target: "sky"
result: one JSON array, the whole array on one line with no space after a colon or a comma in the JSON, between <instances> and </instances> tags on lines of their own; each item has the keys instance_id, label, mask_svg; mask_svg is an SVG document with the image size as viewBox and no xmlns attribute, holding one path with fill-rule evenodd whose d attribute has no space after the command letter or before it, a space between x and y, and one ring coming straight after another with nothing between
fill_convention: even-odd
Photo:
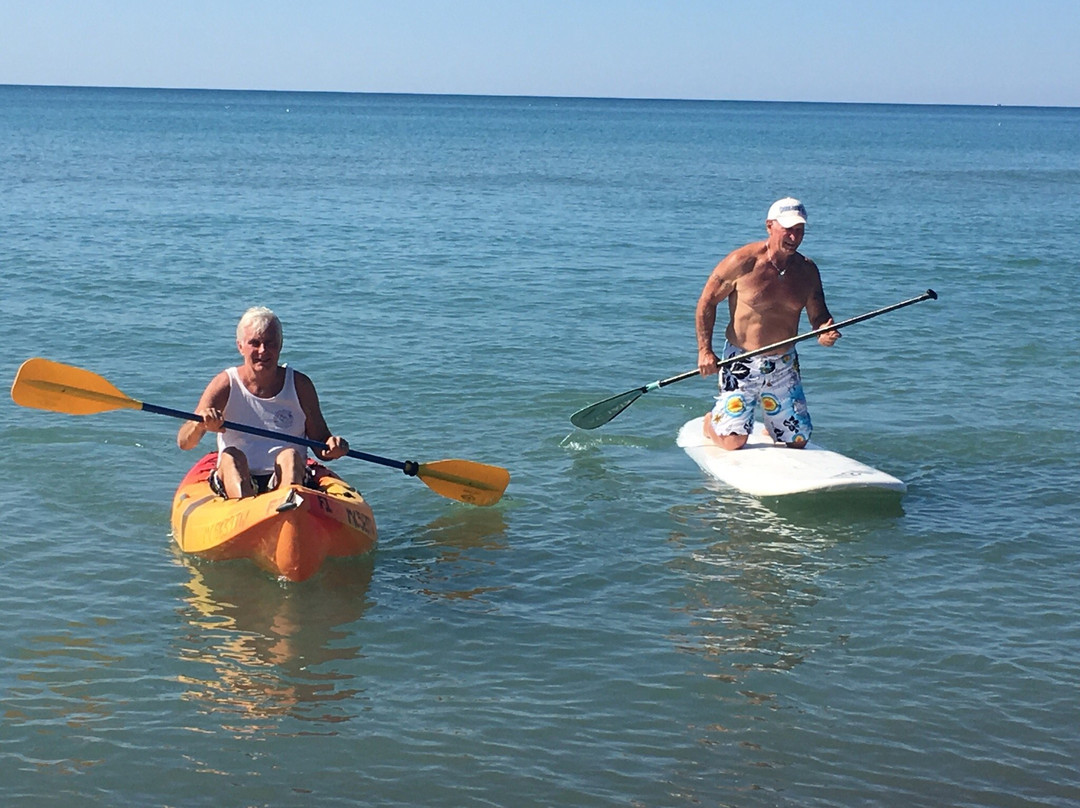
<instances>
[{"instance_id":1,"label":"sky","mask_svg":"<svg viewBox=\"0 0 1080 808\"><path fill-rule=\"evenodd\" d=\"M352 0L0 0L0 84L12 84L685 99L1060 106L1080 107L1080 0L806 0Z\"/></svg>"}]
</instances>

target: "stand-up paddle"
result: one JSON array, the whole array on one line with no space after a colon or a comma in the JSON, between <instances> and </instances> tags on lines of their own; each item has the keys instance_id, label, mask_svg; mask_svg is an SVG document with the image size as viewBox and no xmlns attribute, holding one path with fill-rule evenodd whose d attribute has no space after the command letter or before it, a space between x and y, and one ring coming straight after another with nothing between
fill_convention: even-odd
<instances>
[{"instance_id":1,"label":"stand-up paddle","mask_svg":"<svg viewBox=\"0 0 1080 808\"><path fill-rule=\"evenodd\" d=\"M584 429L593 429L609 422L644 394L701 374L695 369L678 375L635 388L592 404L572 414L570 420L574 426ZM718 367L729 365L819 336L824 333L840 329L907 306L930 299L937 299L938 294L929 288L925 294L841 322L832 324L767 346L740 354L718 362Z\"/></svg>"},{"instance_id":2,"label":"stand-up paddle","mask_svg":"<svg viewBox=\"0 0 1080 808\"><path fill-rule=\"evenodd\" d=\"M186 420L201 421L201 417L195 414L138 401L126 395L101 376L87 370L39 358L25 360L18 371L11 390L12 400L22 406L76 415L90 414L120 409L134 409ZM466 460L451 459L425 463L395 460L350 449L348 457L399 469L409 476L416 476L431 489L442 496L471 504L485 506L499 502L511 477L506 469ZM263 437L281 440L315 449L327 448L321 442L242 424L226 421L226 428Z\"/></svg>"}]
</instances>

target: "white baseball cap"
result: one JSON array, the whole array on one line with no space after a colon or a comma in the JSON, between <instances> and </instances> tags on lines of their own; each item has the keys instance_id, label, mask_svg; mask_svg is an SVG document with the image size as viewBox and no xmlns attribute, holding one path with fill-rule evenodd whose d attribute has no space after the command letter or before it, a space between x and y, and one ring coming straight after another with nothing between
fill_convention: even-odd
<instances>
[{"instance_id":1,"label":"white baseball cap","mask_svg":"<svg viewBox=\"0 0 1080 808\"><path fill-rule=\"evenodd\" d=\"M774 202L768 211L767 220L776 220L781 227L790 228L798 224L805 224L807 220L807 214L804 205L796 199L789 197Z\"/></svg>"}]
</instances>

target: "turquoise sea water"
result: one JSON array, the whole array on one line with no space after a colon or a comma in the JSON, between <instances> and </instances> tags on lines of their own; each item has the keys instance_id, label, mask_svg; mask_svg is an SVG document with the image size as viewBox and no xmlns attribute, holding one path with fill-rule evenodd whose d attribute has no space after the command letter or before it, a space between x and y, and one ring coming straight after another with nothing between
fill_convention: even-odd
<instances>
[{"instance_id":1,"label":"turquoise sea water","mask_svg":"<svg viewBox=\"0 0 1080 808\"><path fill-rule=\"evenodd\" d=\"M335 465L373 503L381 537L368 559L330 564L314 581L283 586L246 563L199 564L174 550L168 527L171 493L196 455L175 448L177 421L133 410L73 417L0 403L0 612L0 788L5 806L417 805L432 806L1068 806L1080 803L1080 605L1075 404L1079 368L1073 204L1080 190L1080 110L395 96L0 87L0 375L10 382L23 359L40 355L96 371L138 400L189 410L214 372L235 361L234 322L249 304L271 305L285 321L285 359L315 378L330 426L363 450L399 459L465 458L508 467L514 476L504 501L489 510L457 505L393 470L345 459ZM584 404L695 366L693 308L708 271L726 251L761 236L767 205L787 193L802 198L811 215L803 250L820 264L832 313L841 320L935 289L942 297L851 327L833 350L805 342L800 353L818 441L907 480L903 503L880 508L844 498L791 504L759 503L708 481L673 441L680 425L709 406L713 383L695 378L645 396L602 430L576 431L567 418Z\"/></svg>"}]
</instances>

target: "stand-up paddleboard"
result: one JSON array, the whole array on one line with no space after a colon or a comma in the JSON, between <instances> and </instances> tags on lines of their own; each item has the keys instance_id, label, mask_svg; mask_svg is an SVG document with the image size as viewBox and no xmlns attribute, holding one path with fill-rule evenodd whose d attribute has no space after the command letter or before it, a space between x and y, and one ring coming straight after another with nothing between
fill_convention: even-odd
<instances>
[{"instance_id":1,"label":"stand-up paddleboard","mask_svg":"<svg viewBox=\"0 0 1080 808\"><path fill-rule=\"evenodd\" d=\"M811 443L802 449L791 449L780 443L775 443L759 423L743 448L733 451L722 449L703 434L703 417L697 417L686 423L678 433L677 444L706 472L721 481L751 496L768 497L839 491L889 491L901 494L907 490L903 481L858 461Z\"/></svg>"}]
</instances>

